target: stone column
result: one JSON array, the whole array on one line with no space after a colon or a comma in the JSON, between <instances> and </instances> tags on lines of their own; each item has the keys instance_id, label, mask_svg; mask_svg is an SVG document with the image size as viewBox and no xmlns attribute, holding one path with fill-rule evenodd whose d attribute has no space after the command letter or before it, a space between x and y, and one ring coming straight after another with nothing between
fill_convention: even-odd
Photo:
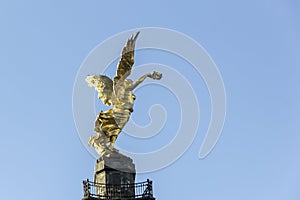
<instances>
[{"instance_id":1,"label":"stone column","mask_svg":"<svg viewBox=\"0 0 300 200\"><path fill-rule=\"evenodd\" d=\"M134 197L135 193L134 185L135 181L135 174L136 176L135 166L132 159L121 154L117 152L112 153L104 156L98 159L95 166L94 181L97 184L102 185L101 187L97 187L96 193L101 196L107 196L108 198L125 197Z\"/></svg>"}]
</instances>

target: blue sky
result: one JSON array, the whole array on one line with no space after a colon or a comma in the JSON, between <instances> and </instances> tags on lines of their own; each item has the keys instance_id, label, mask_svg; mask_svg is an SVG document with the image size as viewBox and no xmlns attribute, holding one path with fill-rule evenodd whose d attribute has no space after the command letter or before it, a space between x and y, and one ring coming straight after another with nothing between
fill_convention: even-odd
<instances>
[{"instance_id":1,"label":"blue sky","mask_svg":"<svg viewBox=\"0 0 300 200\"><path fill-rule=\"evenodd\" d=\"M157 199L186 199L191 198L217 200L221 199L292 200L299 199L300 170L299 101L300 49L299 2L294 0L214 1L95 1L14 1L0 2L1 37L0 42L1 132L1 199L82 199L82 179L92 178L95 159L86 151L77 134L72 112L72 91L77 72L81 64L90 51L103 40L122 31L135 28L153 26L174 29L190 36L205 48L218 66L225 85L227 97L227 113L225 125L219 141L209 156L202 160L198 159L199 146L203 139L204 124L188 151L178 161L163 169L150 173L137 175L138 181L149 178L154 181L154 194ZM203 87L199 87L198 97L202 99L205 123L209 117L208 96ZM147 60L147 52L141 54L140 64ZM142 114L143 104L136 103L137 117L140 108ZM164 132L172 132L172 125L168 124ZM120 143L127 140L124 136L120 136Z\"/></svg>"}]
</instances>

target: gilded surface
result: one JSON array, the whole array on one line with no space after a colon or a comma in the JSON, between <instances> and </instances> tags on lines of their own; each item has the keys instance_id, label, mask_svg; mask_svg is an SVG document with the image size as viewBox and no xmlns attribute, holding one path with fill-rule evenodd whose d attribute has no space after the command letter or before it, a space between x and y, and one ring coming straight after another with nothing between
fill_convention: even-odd
<instances>
[{"instance_id":1,"label":"gilded surface","mask_svg":"<svg viewBox=\"0 0 300 200\"><path fill-rule=\"evenodd\" d=\"M113 151L115 142L118 136L128 121L133 110L135 96L133 93L134 89L148 77L157 80L161 79L162 74L158 72L153 72L142 76L135 82L128 78L131 72L132 67L134 63L134 53L135 43L139 33L130 37L122 51L121 58L118 64L116 75L112 81L108 76L100 75L88 75L86 79L87 82L90 87L94 87L98 93L98 97L106 106L113 106L113 108L106 111L101 111L96 117L94 131L96 132L96 136L91 136L90 140L88 144L93 146L100 155Z\"/></svg>"}]
</instances>

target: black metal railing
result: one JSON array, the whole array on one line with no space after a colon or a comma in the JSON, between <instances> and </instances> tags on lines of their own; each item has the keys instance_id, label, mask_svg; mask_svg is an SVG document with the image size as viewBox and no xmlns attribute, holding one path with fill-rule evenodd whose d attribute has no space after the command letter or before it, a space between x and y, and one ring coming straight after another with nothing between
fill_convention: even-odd
<instances>
[{"instance_id":1,"label":"black metal railing","mask_svg":"<svg viewBox=\"0 0 300 200\"><path fill-rule=\"evenodd\" d=\"M151 182L148 178L145 182L136 183L132 184L103 184L92 182L88 179L83 181L83 186L84 198L88 198L90 197L100 199L133 199L153 197L152 180Z\"/></svg>"}]
</instances>

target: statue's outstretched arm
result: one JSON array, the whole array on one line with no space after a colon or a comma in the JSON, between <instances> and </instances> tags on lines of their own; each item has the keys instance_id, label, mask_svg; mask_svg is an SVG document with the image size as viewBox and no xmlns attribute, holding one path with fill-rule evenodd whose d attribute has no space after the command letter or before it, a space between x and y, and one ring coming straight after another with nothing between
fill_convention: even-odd
<instances>
[{"instance_id":1,"label":"statue's outstretched arm","mask_svg":"<svg viewBox=\"0 0 300 200\"><path fill-rule=\"evenodd\" d=\"M146 74L144 75L137 80L131 87L131 90L133 90L140 84L148 77L150 77L150 74Z\"/></svg>"},{"instance_id":2,"label":"statue's outstretched arm","mask_svg":"<svg viewBox=\"0 0 300 200\"><path fill-rule=\"evenodd\" d=\"M133 90L147 78L147 77L158 80L161 79L162 75L161 73L157 72L154 71L154 72L147 74L146 74L141 77L133 84L132 83L131 90Z\"/></svg>"}]
</instances>

